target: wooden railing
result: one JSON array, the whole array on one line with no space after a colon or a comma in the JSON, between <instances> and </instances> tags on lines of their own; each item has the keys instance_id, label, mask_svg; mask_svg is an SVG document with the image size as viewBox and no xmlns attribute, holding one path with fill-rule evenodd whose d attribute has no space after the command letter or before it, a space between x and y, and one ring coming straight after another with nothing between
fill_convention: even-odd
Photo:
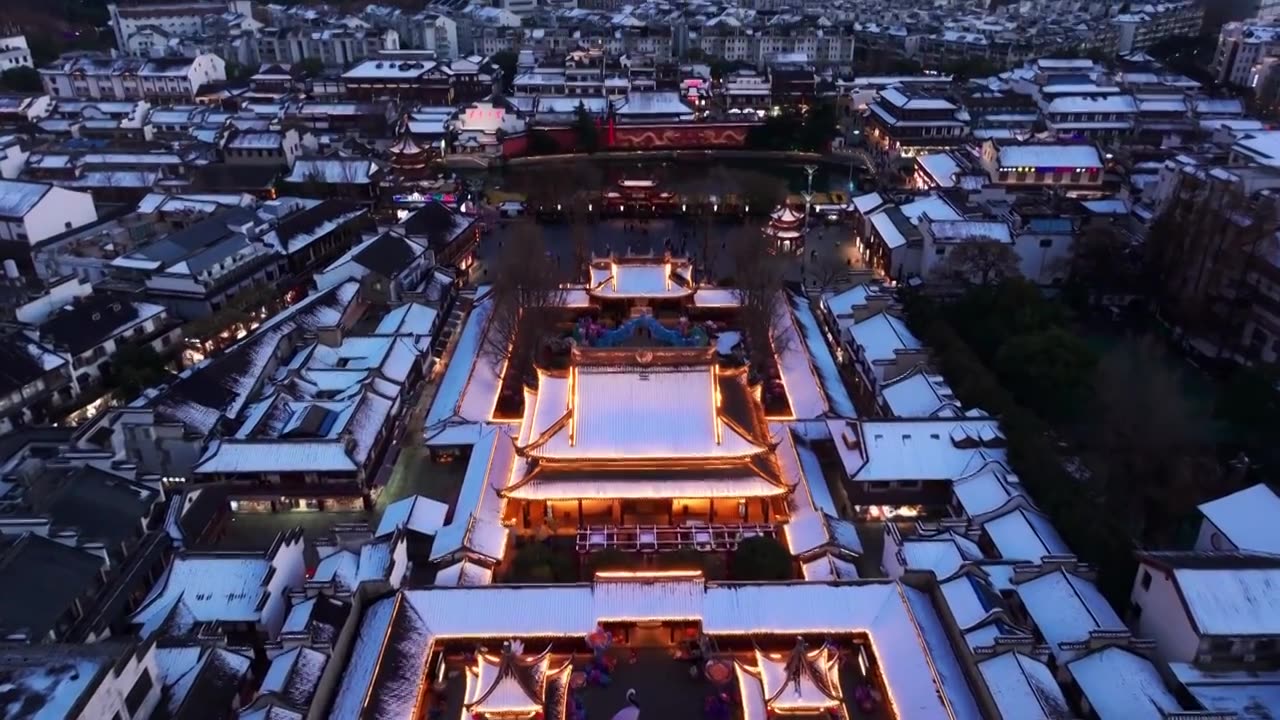
<instances>
[{"instance_id":1,"label":"wooden railing","mask_svg":"<svg viewBox=\"0 0 1280 720\"><path fill-rule=\"evenodd\" d=\"M631 552L666 552L687 549L703 551L733 551L744 538L759 536L773 537L776 533L776 526L769 524L696 524L680 526L640 525L592 525L578 530L576 538L576 550L582 554L609 549Z\"/></svg>"}]
</instances>

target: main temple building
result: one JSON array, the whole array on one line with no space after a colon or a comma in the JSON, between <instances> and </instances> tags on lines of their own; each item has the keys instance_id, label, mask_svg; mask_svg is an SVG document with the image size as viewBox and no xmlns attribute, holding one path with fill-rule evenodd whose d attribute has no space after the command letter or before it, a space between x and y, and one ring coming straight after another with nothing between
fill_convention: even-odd
<instances>
[{"instance_id":1,"label":"main temple building","mask_svg":"<svg viewBox=\"0 0 1280 720\"><path fill-rule=\"evenodd\" d=\"M779 291L774 322L765 337L744 313L739 290L701 284L689 260L667 257L604 257L591 262L587 283L562 288L539 338L515 337L506 353L492 352L501 326L489 288L477 288L464 299L465 320L451 342L422 431L435 464L454 462L462 479L456 502L413 566L412 579L369 597L350 644L347 664L325 702L333 717L477 720L610 718L634 702L646 717L762 720L779 717L950 720L1067 718L1069 704L1055 679L1114 658L1142 661L1146 646L1111 621L1088 573L1044 524L1004 464L1004 442L994 418L961 409L920 418L859 419L808 297ZM765 546L780 556L780 575L743 577L742 558ZM1045 593L1064 599L1060 614L1043 613Z\"/></svg>"}]
</instances>

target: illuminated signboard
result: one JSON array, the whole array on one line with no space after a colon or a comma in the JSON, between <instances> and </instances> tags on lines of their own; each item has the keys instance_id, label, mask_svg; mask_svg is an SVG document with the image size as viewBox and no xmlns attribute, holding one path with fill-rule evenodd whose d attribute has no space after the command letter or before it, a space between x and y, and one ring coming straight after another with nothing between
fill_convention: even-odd
<instances>
[{"instance_id":1,"label":"illuminated signboard","mask_svg":"<svg viewBox=\"0 0 1280 720\"><path fill-rule=\"evenodd\" d=\"M453 193L447 193L441 192L424 194L419 192L404 194L397 194L392 197L393 202L407 204L423 203L431 201L435 201L450 205L456 203L458 197Z\"/></svg>"}]
</instances>

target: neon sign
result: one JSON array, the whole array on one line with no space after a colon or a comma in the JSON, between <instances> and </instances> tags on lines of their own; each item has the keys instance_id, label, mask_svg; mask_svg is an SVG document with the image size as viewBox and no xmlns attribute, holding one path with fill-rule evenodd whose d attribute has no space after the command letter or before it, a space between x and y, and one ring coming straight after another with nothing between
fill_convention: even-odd
<instances>
[{"instance_id":1,"label":"neon sign","mask_svg":"<svg viewBox=\"0 0 1280 720\"><path fill-rule=\"evenodd\" d=\"M419 192L413 192L413 193L393 195L392 200L397 203L413 204L434 201L446 204L454 204L457 200L456 194L452 193L440 192L424 194Z\"/></svg>"}]
</instances>

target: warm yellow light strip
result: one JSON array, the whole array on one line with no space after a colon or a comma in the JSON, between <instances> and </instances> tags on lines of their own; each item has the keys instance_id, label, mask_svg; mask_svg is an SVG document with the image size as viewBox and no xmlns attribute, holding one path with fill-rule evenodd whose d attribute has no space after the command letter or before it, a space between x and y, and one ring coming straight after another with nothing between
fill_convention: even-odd
<instances>
[{"instance_id":1,"label":"warm yellow light strip","mask_svg":"<svg viewBox=\"0 0 1280 720\"><path fill-rule=\"evenodd\" d=\"M703 578L702 570L690 570L640 571L599 571L595 573L595 578L600 579L670 578Z\"/></svg>"},{"instance_id":2,"label":"warm yellow light strip","mask_svg":"<svg viewBox=\"0 0 1280 720\"><path fill-rule=\"evenodd\" d=\"M489 417L490 421L494 421L494 415L497 403L501 394L501 389L505 373L509 364L512 350L514 346L514 336L512 340L509 344L501 367L498 371L496 376L497 384L496 382L497 389L494 394L493 401L490 410ZM461 407L462 401L461 399L458 406ZM468 382L471 380L469 375ZM465 392L463 397L465 400ZM488 331L486 326L486 333Z\"/></svg>"},{"instance_id":3,"label":"warm yellow light strip","mask_svg":"<svg viewBox=\"0 0 1280 720\"><path fill-rule=\"evenodd\" d=\"M571 367L569 380L570 384L570 391L568 394L568 411L570 415L569 442L571 447L576 447L576 434L577 414L575 410L578 403L578 366Z\"/></svg>"},{"instance_id":4,"label":"warm yellow light strip","mask_svg":"<svg viewBox=\"0 0 1280 720\"><path fill-rule=\"evenodd\" d=\"M715 440L717 445L722 444L722 429L719 411L721 407L721 395L718 380L715 369L715 365L711 365L710 368L713 400L711 409L713 428L714 426Z\"/></svg>"},{"instance_id":5,"label":"warm yellow light strip","mask_svg":"<svg viewBox=\"0 0 1280 720\"><path fill-rule=\"evenodd\" d=\"M391 630L399 610L404 597L403 593L398 593L396 597L390 620L387 627L387 631L384 635L380 648L377 660L374 666L374 671L372 675L361 706L361 716L367 711L369 702L375 685L378 674L378 670L382 667L382 662L391 634Z\"/></svg>"}]
</instances>

